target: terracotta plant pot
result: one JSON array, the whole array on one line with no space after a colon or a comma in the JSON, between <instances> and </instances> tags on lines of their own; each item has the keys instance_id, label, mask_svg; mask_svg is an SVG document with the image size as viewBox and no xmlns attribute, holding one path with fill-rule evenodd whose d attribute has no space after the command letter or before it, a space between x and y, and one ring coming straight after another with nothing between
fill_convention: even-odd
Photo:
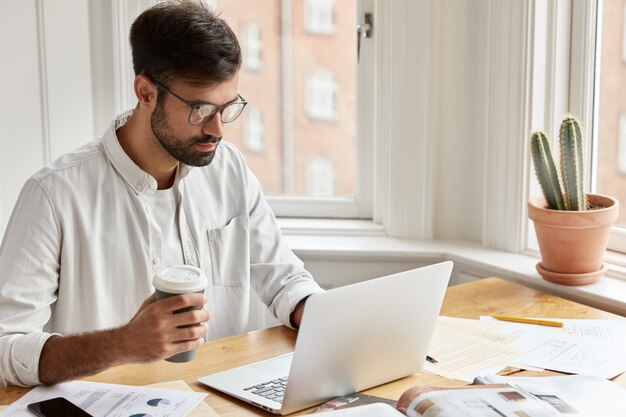
<instances>
[{"instance_id":1,"label":"terracotta plant pot","mask_svg":"<svg viewBox=\"0 0 626 417\"><path fill-rule=\"evenodd\" d=\"M542 277L548 281L565 285L585 285L598 281L605 273L607 269L603 262L611 227L617 218L619 210L619 201L609 196L594 194L587 194L588 201L593 206L602 208L584 211L567 211L547 209L543 195L531 198L528 203L528 216L534 223L542 260L537 265L537 270Z\"/></svg>"}]
</instances>

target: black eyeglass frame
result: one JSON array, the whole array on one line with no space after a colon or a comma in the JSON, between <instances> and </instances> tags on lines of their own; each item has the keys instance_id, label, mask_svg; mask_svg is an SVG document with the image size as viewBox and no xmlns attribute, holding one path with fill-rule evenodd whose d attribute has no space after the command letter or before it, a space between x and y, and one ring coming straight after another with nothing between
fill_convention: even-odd
<instances>
[{"instance_id":1,"label":"black eyeglass frame","mask_svg":"<svg viewBox=\"0 0 626 417\"><path fill-rule=\"evenodd\" d=\"M188 117L188 121L191 125L200 126L207 124L214 118L216 114L220 113L220 119L222 123L230 123L236 120L242 113L248 103L238 92L237 94L239 101L229 103L222 105L218 105L210 103L203 103L201 104L189 101L181 97L172 91L160 82L152 78L151 81L155 84L160 87L183 103L190 107L190 112ZM212 106L216 111L205 121L201 123L192 123L191 118L194 111L205 106ZM229 121L225 121L222 119L223 115L223 110L233 105L243 105L240 111L235 118Z\"/></svg>"}]
</instances>

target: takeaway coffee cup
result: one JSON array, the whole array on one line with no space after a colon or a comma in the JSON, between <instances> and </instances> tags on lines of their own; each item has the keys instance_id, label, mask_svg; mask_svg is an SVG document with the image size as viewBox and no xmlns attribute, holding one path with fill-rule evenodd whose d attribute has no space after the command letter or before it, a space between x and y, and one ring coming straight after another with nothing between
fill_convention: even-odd
<instances>
[{"instance_id":1,"label":"takeaway coffee cup","mask_svg":"<svg viewBox=\"0 0 626 417\"><path fill-rule=\"evenodd\" d=\"M159 300L182 294L191 293L204 293L207 285L207 281L206 276L202 270L196 267L184 265L174 265L164 267L158 270L153 278L153 282L156 292L156 299ZM171 362L187 362L192 360L195 356L195 349L189 351L176 354L166 359ZM173 313L180 313L193 310L201 309L201 306L183 308Z\"/></svg>"}]
</instances>

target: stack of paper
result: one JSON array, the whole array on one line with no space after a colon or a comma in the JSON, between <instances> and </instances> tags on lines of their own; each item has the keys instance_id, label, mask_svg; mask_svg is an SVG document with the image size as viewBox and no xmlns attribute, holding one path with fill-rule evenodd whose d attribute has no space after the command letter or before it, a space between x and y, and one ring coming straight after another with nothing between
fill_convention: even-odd
<instances>
[{"instance_id":1,"label":"stack of paper","mask_svg":"<svg viewBox=\"0 0 626 417\"><path fill-rule=\"evenodd\" d=\"M562 372L612 378L626 371L626 323L618 320L591 320L557 319L565 324L563 328L495 321L490 317L482 317L480 321L440 316L428 354L438 362L425 364L424 370L447 378L458 379L471 382L477 376L494 374L508 366L538 371L549 369Z\"/></svg>"},{"instance_id":2,"label":"stack of paper","mask_svg":"<svg viewBox=\"0 0 626 417\"><path fill-rule=\"evenodd\" d=\"M497 333L504 335L515 336L516 340L509 346L522 350L525 354L514 360L521 364L544 368L567 373L587 375L610 379L626 371L626 324L620 320L564 319L547 319L561 321L565 326L561 328L515 323L506 323ZM490 317L481 317L481 321L492 322Z\"/></svg>"},{"instance_id":3,"label":"stack of paper","mask_svg":"<svg viewBox=\"0 0 626 417\"><path fill-rule=\"evenodd\" d=\"M524 354L525 352L511 346L517 337L499 333L499 331L504 325L500 323L454 318L442 316L438 320L429 350L429 356L435 359L437 363L427 362L424 366L424 370L447 378L464 380L470 382L477 376L496 373L505 367L507 363Z\"/></svg>"}]
</instances>

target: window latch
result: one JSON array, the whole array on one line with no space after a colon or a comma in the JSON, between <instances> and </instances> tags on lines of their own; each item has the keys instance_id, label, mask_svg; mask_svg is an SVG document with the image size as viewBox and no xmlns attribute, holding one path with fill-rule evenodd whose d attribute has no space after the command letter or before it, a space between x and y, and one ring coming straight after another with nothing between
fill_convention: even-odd
<instances>
[{"instance_id":1,"label":"window latch","mask_svg":"<svg viewBox=\"0 0 626 417\"><path fill-rule=\"evenodd\" d=\"M357 26L357 62L359 62L360 58L361 42L363 38L368 38L372 37L373 27L373 17L372 13L365 13L363 22Z\"/></svg>"}]
</instances>

